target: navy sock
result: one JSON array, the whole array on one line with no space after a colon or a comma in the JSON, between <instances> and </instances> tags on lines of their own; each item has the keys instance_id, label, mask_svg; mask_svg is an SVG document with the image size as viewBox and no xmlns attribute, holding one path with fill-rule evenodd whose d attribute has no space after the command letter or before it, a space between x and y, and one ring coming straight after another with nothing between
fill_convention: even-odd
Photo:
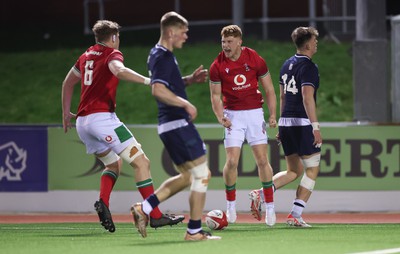
<instances>
[{"instance_id":1,"label":"navy sock","mask_svg":"<svg viewBox=\"0 0 400 254\"><path fill-rule=\"evenodd\" d=\"M194 220L190 219L188 223L188 229L190 230L194 230L201 229L201 220Z\"/></svg>"},{"instance_id":2,"label":"navy sock","mask_svg":"<svg viewBox=\"0 0 400 254\"><path fill-rule=\"evenodd\" d=\"M147 199L147 200L151 206L153 208L157 207L160 203L160 202L155 194L150 195Z\"/></svg>"}]
</instances>

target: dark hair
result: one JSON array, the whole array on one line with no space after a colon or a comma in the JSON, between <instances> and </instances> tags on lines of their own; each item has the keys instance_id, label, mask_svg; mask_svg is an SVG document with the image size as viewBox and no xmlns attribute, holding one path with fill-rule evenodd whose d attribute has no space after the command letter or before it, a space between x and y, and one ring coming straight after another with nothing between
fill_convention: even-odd
<instances>
[{"instance_id":1,"label":"dark hair","mask_svg":"<svg viewBox=\"0 0 400 254\"><path fill-rule=\"evenodd\" d=\"M319 33L318 32L315 28L311 27L296 27L298 28L294 29L291 35L292 40L296 46L296 48L301 49L312 37L313 36L318 37Z\"/></svg>"},{"instance_id":2,"label":"dark hair","mask_svg":"<svg viewBox=\"0 0 400 254\"><path fill-rule=\"evenodd\" d=\"M163 30L168 27L174 26L175 27L184 27L189 25L187 20L184 17L177 13L173 11L172 11L163 15L160 21L161 30Z\"/></svg>"},{"instance_id":3,"label":"dark hair","mask_svg":"<svg viewBox=\"0 0 400 254\"><path fill-rule=\"evenodd\" d=\"M98 20L93 27L92 30L95 36L96 40L96 42L103 42L109 39L111 35L115 35L119 33L119 29L121 28L118 23L112 21L106 20Z\"/></svg>"},{"instance_id":4,"label":"dark hair","mask_svg":"<svg viewBox=\"0 0 400 254\"><path fill-rule=\"evenodd\" d=\"M242 38L242 31L240 27L236 25L230 25L223 27L223 29L221 31L221 37L228 37L230 36Z\"/></svg>"}]
</instances>

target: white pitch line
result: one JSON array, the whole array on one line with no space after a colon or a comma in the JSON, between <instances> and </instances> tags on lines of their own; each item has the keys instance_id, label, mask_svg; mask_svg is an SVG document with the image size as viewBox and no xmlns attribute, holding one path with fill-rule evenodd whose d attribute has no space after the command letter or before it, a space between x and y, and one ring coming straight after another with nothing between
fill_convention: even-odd
<instances>
[{"instance_id":1,"label":"white pitch line","mask_svg":"<svg viewBox=\"0 0 400 254\"><path fill-rule=\"evenodd\" d=\"M386 249L371 251L364 252L350 253L351 254L387 254L400 253L400 248L394 248L392 249Z\"/></svg>"}]
</instances>

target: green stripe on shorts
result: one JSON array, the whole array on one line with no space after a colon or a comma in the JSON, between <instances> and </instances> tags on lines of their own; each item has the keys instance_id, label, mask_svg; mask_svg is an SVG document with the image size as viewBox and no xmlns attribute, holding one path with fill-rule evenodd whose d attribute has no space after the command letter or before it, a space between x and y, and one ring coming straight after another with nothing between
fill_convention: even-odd
<instances>
[{"instance_id":1,"label":"green stripe on shorts","mask_svg":"<svg viewBox=\"0 0 400 254\"><path fill-rule=\"evenodd\" d=\"M132 136L131 132L123 125L119 126L118 128L114 129L114 130L120 141L122 143L131 138Z\"/></svg>"}]
</instances>

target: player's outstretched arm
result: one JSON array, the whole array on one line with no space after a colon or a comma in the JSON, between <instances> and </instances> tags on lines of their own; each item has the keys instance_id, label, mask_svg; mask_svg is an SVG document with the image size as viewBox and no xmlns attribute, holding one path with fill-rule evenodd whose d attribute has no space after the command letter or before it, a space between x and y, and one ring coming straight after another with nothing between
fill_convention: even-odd
<instances>
[{"instance_id":1,"label":"player's outstretched arm","mask_svg":"<svg viewBox=\"0 0 400 254\"><path fill-rule=\"evenodd\" d=\"M203 83L207 81L208 75L208 70L206 69L204 69L203 65L200 65L192 74L184 77L183 78L185 85L188 86L195 83Z\"/></svg>"},{"instance_id":2,"label":"player's outstretched arm","mask_svg":"<svg viewBox=\"0 0 400 254\"><path fill-rule=\"evenodd\" d=\"M117 60L112 60L108 65L110 70L118 79L132 82L141 84L150 85L150 79L144 76L125 66L122 62Z\"/></svg>"},{"instance_id":3,"label":"player's outstretched arm","mask_svg":"<svg viewBox=\"0 0 400 254\"><path fill-rule=\"evenodd\" d=\"M193 121L197 116L197 108L193 105L187 100L179 96L178 96L169 90L164 84L155 82L152 86L152 95L159 101L168 105L178 107L184 108L185 110L189 115L191 121Z\"/></svg>"}]
</instances>

